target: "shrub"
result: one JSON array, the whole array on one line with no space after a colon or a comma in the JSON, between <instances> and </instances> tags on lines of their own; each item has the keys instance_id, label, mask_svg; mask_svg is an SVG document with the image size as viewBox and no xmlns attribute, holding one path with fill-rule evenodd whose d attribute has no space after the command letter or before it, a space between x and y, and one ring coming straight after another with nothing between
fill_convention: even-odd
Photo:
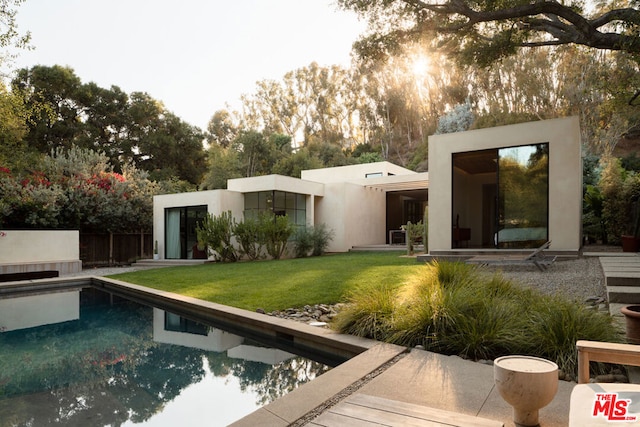
<instances>
[{"instance_id":1,"label":"shrub","mask_svg":"<svg viewBox=\"0 0 640 427\"><path fill-rule=\"evenodd\" d=\"M603 314L574 302L557 297L548 296L529 288L523 288L497 274L491 275L476 267L461 263L439 262L427 266L407 283L395 289L384 284L365 288L351 295L348 307L335 318L334 327L343 332L369 337L407 346L423 345L426 349L471 359L491 359L510 354L526 354L554 360L561 370L570 377L577 376L577 355L575 344L578 339L619 342L621 338L609 315Z\"/></svg>"},{"instance_id":2,"label":"shrub","mask_svg":"<svg viewBox=\"0 0 640 427\"><path fill-rule=\"evenodd\" d=\"M396 310L395 300L395 292L394 288L388 285L382 284L374 286L363 286L353 291L349 299L351 302L337 317L334 322L334 327L345 333L383 341L390 341L390 336L392 332L393 315Z\"/></svg>"},{"instance_id":3,"label":"shrub","mask_svg":"<svg viewBox=\"0 0 640 427\"><path fill-rule=\"evenodd\" d=\"M288 240L294 232L294 226L291 224L286 216L277 216L272 214L270 215L265 215L264 229L265 237L265 246L268 254L274 259L280 259L284 254L286 250Z\"/></svg>"},{"instance_id":4,"label":"shrub","mask_svg":"<svg viewBox=\"0 0 640 427\"><path fill-rule=\"evenodd\" d=\"M319 256L323 255L326 251L330 242L333 238L334 234L333 230L328 229L324 223L317 226L312 229L311 237L312 243L312 256Z\"/></svg>"},{"instance_id":5,"label":"shrub","mask_svg":"<svg viewBox=\"0 0 640 427\"><path fill-rule=\"evenodd\" d=\"M239 252L251 260L257 260L263 258L263 248L266 242L264 227L264 222L259 216L258 219L254 218L246 218L241 222L235 224L233 231L237 241L240 246Z\"/></svg>"},{"instance_id":6,"label":"shrub","mask_svg":"<svg viewBox=\"0 0 640 427\"><path fill-rule=\"evenodd\" d=\"M234 223L231 211L221 213L218 217L212 214L207 215L200 225L198 225L196 229L199 248L207 247L210 251L214 251L214 257L224 262L227 261L233 262L238 260L238 255L236 250L231 241L234 225Z\"/></svg>"},{"instance_id":7,"label":"shrub","mask_svg":"<svg viewBox=\"0 0 640 427\"><path fill-rule=\"evenodd\" d=\"M619 342L621 338L619 333L613 324L612 318L602 314L588 307L557 297L546 296L538 299L533 309L529 312L527 326L528 346L522 351L530 354L534 354L555 361L562 370L571 378L575 380L577 376L577 353L575 347L576 342L581 339L609 342ZM603 365L598 365L600 373L604 373Z\"/></svg>"},{"instance_id":8,"label":"shrub","mask_svg":"<svg viewBox=\"0 0 640 427\"><path fill-rule=\"evenodd\" d=\"M313 239L313 230L309 227L298 227L294 234L294 257L299 258L307 257L313 248L314 244Z\"/></svg>"},{"instance_id":9,"label":"shrub","mask_svg":"<svg viewBox=\"0 0 640 427\"><path fill-rule=\"evenodd\" d=\"M321 224L314 227L301 227L296 230L294 236L294 245L295 257L298 258L307 257L311 251L311 256L320 256L324 254L329 244L333 237L333 231L327 228L326 224Z\"/></svg>"}]
</instances>

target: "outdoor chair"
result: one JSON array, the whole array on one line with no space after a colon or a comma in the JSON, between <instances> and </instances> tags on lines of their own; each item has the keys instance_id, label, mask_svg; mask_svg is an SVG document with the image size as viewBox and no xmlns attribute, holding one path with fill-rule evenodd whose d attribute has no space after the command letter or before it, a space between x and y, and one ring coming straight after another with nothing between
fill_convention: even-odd
<instances>
[{"instance_id":1,"label":"outdoor chair","mask_svg":"<svg viewBox=\"0 0 640 427\"><path fill-rule=\"evenodd\" d=\"M578 383L574 388L571 394L570 403L569 427L581 427L614 425L618 426L633 425L640 423L640 384L616 383L590 383L589 362L600 362L636 366L640 366L640 345L600 342L580 340L576 345L578 353Z\"/></svg>"},{"instance_id":2,"label":"outdoor chair","mask_svg":"<svg viewBox=\"0 0 640 427\"><path fill-rule=\"evenodd\" d=\"M546 271L555 261L557 257L555 256L546 255L544 251L549 248L551 242L548 241L529 254L525 253L521 254L502 254L478 255L466 260L466 263L484 265L534 265L541 271Z\"/></svg>"}]
</instances>

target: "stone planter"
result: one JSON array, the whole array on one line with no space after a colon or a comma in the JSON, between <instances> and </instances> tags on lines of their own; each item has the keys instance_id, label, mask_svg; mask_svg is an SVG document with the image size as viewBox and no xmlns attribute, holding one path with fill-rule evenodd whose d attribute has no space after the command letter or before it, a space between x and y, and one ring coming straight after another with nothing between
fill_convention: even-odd
<instances>
[{"instance_id":1,"label":"stone planter","mask_svg":"<svg viewBox=\"0 0 640 427\"><path fill-rule=\"evenodd\" d=\"M496 387L503 399L513 407L513 423L518 427L539 426L539 410L550 403L553 399L558 389L558 367L555 363L545 359L529 356L510 355L497 358L494 362L494 379Z\"/></svg>"},{"instance_id":2,"label":"stone planter","mask_svg":"<svg viewBox=\"0 0 640 427\"><path fill-rule=\"evenodd\" d=\"M627 340L631 343L636 344L640 344L640 305L629 305L622 308L621 311L625 318Z\"/></svg>"},{"instance_id":3,"label":"stone planter","mask_svg":"<svg viewBox=\"0 0 640 427\"><path fill-rule=\"evenodd\" d=\"M623 252L638 252L640 249L640 239L634 236L628 235L622 235L621 240Z\"/></svg>"}]
</instances>

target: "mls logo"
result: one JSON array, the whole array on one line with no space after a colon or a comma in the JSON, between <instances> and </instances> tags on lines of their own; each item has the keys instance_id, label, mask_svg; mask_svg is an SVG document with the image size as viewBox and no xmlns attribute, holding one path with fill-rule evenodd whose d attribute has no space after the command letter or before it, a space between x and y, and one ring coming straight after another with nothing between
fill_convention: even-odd
<instances>
[{"instance_id":1,"label":"mls logo","mask_svg":"<svg viewBox=\"0 0 640 427\"><path fill-rule=\"evenodd\" d=\"M631 399L620 399L617 393L596 393L592 414L593 417L603 417L608 421L636 421L638 417L635 415L628 414L628 408L631 402Z\"/></svg>"}]
</instances>

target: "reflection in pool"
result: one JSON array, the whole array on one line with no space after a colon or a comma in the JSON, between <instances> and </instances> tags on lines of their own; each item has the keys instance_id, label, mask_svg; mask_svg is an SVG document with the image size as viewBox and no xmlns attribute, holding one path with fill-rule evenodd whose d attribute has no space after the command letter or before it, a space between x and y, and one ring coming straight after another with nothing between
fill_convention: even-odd
<instances>
[{"instance_id":1,"label":"reflection in pool","mask_svg":"<svg viewBox=\"0 0 640 427\"><path fill-rule=\"evenodd\" d=\"M328 366L275 349L245 338L203 325L157 309L118 299L118 303L110 304L112 297L94 289L84 289L80 296L79 319L24 329L11 331L4 327L0 315L0 351L0 427L60 425L73 426L115 426L136 425L151 426L226 425L285 394L328 370Z\"/></svg>"}]
</instances>

